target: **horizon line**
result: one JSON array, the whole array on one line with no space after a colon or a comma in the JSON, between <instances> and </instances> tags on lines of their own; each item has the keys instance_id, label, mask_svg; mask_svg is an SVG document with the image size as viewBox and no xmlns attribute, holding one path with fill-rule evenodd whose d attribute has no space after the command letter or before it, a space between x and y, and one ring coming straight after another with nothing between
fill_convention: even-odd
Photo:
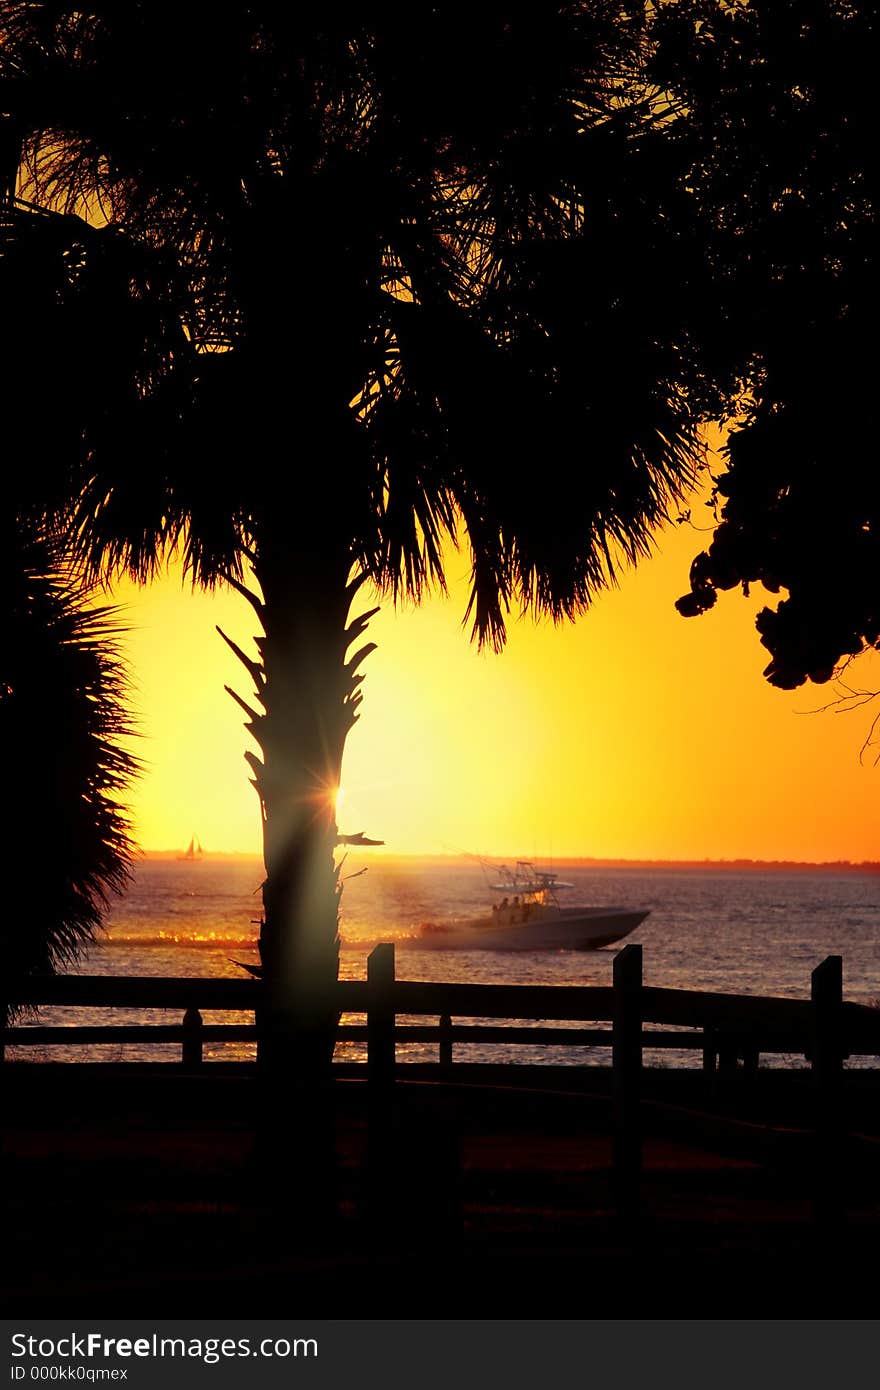
<instances>
[{"instance_id":1,"label":"horizon line","mask_svg":"<svg viewBox=\"0 0 880 1390\"><path fill-rule=\"evenodd\" d=\"M383 851L375 857L382 859L430 860L435 861L469 860L480 862L525 860L534 863L550 861L556 864L589 865L600 867L704 867L773 868L880 870L880 860L856 860L844 859L822 860L776 858L758 858L749 856L682 858L635 856L597 856L563 855L541 856L517 854L496 854L481 856L462 852ZM260 852L247 850L203 849L203 860L244 859L260 861ZM134 860L145 859L182 860L179 849L149 849L139 848Z\"/></svg>"}]
</instances>

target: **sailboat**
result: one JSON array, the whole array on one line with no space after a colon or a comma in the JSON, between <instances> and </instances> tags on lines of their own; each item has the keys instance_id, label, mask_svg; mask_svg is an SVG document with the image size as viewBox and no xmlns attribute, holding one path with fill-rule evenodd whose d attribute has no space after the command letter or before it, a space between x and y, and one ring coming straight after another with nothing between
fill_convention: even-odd
<instances>
[{"instance_id":1,"label":"sailboat","mask_svg":"<svg viewBox=\"0 0 880 1390\"><path fill-rule=\"evenodd\" d=\"M178 860L182 862L202 862L204 858L204 852L197 836L194 835L191 839L186 852L177 856Z\"/></svg>"}]
</instances>

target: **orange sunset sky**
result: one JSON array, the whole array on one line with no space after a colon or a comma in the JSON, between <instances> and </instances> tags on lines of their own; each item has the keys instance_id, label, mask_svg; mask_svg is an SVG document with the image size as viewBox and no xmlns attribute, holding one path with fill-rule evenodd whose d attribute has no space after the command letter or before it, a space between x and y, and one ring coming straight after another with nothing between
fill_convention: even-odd
<instances>
[{"instance_id":1,"label":"orange sunset sky","mask_svg":"<svg viewBox=\"0 0 880 1390\"><path fill-rule=\"evenodd\" d=\"M658 553L597 600L590 613L566 628L512 619L506 652L476 652L461 625L467 594L467 552L449 555L449 596L395 612L386 602L368 634L380 645L367 663L362 715L347 745L339 819L342 828L385 840L387 853L474 853L494 856L712 859L877 860L880 766L858 756L877 705L850 713L814 712L835 695L831 685L786 692L770 688L760 675L767 658L752 625L763 595L723 594L713 612L689 621L676 614L673 601L686 590L689 561L711 537L685 525L669 527L657 537ZM142 849L179 850L197 833L207 851L259 852L259 809L242 753L250 744L224 682L250 696L246 676L213 628L217 622L242 645L255 629L252 610L234 593L193 594L177 569L145 590L120 582L113 595L130 630L125 640L139 727L138 753L147 766L131 796L135 832ZM880 657L871 653L851 673L860 685L880 687ZM712 515L697 499L693 523L710 527Z\"/></svg>"}]
</instances>

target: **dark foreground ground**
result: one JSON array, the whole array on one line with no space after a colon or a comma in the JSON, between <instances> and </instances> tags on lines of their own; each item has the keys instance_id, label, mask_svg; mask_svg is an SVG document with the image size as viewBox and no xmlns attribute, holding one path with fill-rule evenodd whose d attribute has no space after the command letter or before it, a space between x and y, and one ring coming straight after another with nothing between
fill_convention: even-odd
<instances>
[{"instance_id":1,"label":"dark foreground ground","mask_svg":"<svg viewBox=\"0 0 880 1390\"><path fill-rule=\"evenodd\" d=\"M815 1149L807 1133L812 1100L807 1077L762 1072L750 1080L732 1078L710 1095L700 1074L662 1072L646 1075L645 1166L638 1219L621 1223L611 1203L610 1077L597 1069L563 1076L549 1068L515 1070L528 1089L508 1085L512 1072L456 1068L456 1082L419 1079L398 1087L392 1143L372 1188L367 1153L367 1097L364 1082L339 1079L323 1113L293 1092L261 1101L253 1077L215 1066L200 1078L165 1069L12 1064L3 1068L3 1213L2 1308L7 1315L350 1317L418 1318L875 1317L880 1207L880 1086L875 1076L853 1078L848 1099L849 1127L866 1138L847 1150L831 1197L841 1220L817 1226L813 1209Z\"/></svg>"}]
</instances>

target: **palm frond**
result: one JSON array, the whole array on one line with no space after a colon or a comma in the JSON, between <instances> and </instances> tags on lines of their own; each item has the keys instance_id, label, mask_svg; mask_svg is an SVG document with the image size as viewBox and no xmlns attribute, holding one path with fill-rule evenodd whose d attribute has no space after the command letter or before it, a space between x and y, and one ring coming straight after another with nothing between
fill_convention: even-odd
<instances>
[{"instance_id":1,"label":"palm frond","mask_svg":"<svg viewBox=\"0 0 880 1390\"><path fill-rule=\"evenodd\" d=\"M118 615L113 609L90 606L92 596L78 588L46 541L28 534L19 524L5 527L0 574L7 629L0 662L0 739L8 784L14 791L15 814L7 819L5 841L9 867L6 909L1 927L3 967L13 975L52 972L77 960L96 937L109 902L128 882L134 847L123 797L139 765L129 746L133 731L126 709L126 677L117 651Z\"/></svg>"},{"instance_id":2,"label":"palm frond","mask_svg":"<svg viewBox=\"0 0 880 1390\"><path fill-rule=\"evenodd\" d=\"M476 638L501 644L511 603L558 618L579 613L601 587L649 549L651 532L691 480L705 384L696 365L702 311L693 211L682 190L689 157L668 102L650 80L651 30L644 12L615 0L466 7L458 0L410 14L373 8L285 18L277 6L235 6L207 32L200 5L176 5L170 45L166 5L135 3L83 15L72 3L20 5L1 3L0 89L23 153L21 193L55 218L15 216L19 249L29 237L52 272L24 262L31 279L54 287L28 361L30 380L67 382L47 456L64 458L74 537L92 570L126 568L143 579L176 547L199 583L240 575L241 554L285 518L291 543L318 525L396 599L443 584L442 547L463 523L473 557ZM35 367L47 341L59 344L41 374Z\"/></svg>"}]
</instances>

